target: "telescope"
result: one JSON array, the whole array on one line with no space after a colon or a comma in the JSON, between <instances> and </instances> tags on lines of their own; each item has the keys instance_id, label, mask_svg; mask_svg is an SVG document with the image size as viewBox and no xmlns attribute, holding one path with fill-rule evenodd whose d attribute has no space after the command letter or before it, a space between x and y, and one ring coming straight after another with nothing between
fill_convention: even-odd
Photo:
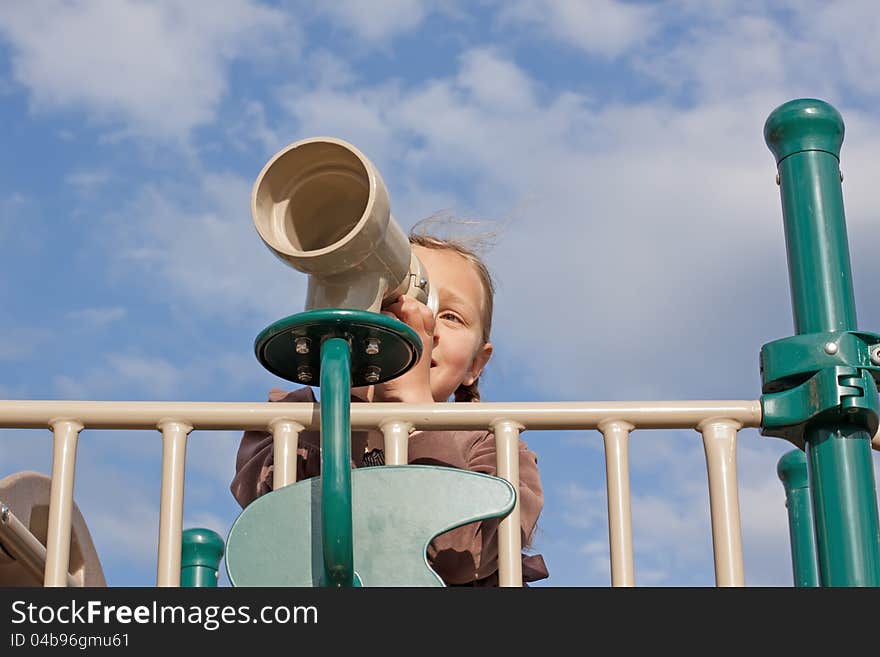
<instances>
[{"instance_id":1,"label":"telescope","mask_svg":"<svg viewBox=\"0 0 880 657\"><path fill-rule=\"evenodd\" d=\"M437 296L431 289L427 270L412 250L406 235L391 215L389 194L377 168L356 148L343 140L327 137L316 137L292 143L274 155L260 173L253 186L251 208L254 224L263 242L283 262L309 275L305 309L338 308L378 312L402 295L410 296L426 304L437 315Z\"/></svg>"}]
</instances>

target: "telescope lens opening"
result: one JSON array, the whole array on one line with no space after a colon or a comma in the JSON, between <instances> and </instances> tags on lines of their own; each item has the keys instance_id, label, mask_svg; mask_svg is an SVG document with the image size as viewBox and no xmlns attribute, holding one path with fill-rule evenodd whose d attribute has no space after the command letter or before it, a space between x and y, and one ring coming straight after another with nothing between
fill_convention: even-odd
<instances>
[{"instance_id":1,"label":"telescope lens opening","mask_svg":"<svg viewBox=\"0 0 880 657\"><path fill-rule=\"evenodd\" d=\"M355 154L343 147L328 143L314 143L295 148L289 153L296 161L285 167L287 179L290 183L284 195L283 212L281 228L287 241L293 248L302 252L317 251L332 246L351 233L364 215L369 201L370 184L368 172Z\"/></svg>"}]
</instances>

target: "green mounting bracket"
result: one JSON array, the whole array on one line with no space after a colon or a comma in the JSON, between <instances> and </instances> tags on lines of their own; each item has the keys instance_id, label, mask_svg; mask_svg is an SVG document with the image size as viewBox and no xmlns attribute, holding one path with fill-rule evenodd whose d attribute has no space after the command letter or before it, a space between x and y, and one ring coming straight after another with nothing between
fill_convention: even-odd
<instances>
[{"instance_id":1,"label":"green mounting bracket","mask_svg":"<svg viewBox=\"0 0 880 657\"><path fill-rule=\"evenodd\" d=\"M877 431L880 409L877 392L880 381L880 335L861 331L834 331L796 335L766 344L761 349L762 401L763 415L761 435L785 438L803 450L806 425L816 420L835 422L843 421L862 427L872 435Z\"/></svg>"},{"instance_id":2,"label":"green mounting bracket","mask_svg":"<svg viewBox=\"0 0 880 657\"><path fill-rule=\"evenodd\" d=\"M421 340L414 330L396 318L368 311L345 309L318 309L291 315L272 324L257 336L254 346L257 359L268 371L289 381L318 387L321 376L321 345L327 339L340 338L348 342L351 350L351 386L358 387L380 383L393 379L409 370L421 358L422 348Z\"/></svg>"}]
</instances>

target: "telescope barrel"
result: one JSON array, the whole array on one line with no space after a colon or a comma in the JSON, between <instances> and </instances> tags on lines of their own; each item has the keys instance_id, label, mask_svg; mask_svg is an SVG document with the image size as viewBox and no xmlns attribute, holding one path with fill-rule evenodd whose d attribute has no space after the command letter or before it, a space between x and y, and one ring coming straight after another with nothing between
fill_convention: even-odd
<instances>
[{"instance_id":1,"label":"telescope barrel","mask_svg":"<svg viewBox=\"0 0 880 657\"><path fill-rule=\"evenodd\" d=\"M377 312L405 293L431 306L430 289L426 270L412 252L407 236L391 215L389 193L377 169L362 153L349 143L331 137L317 137L296 142L279 151L267 164L256 180L252 195L252 213L255 226L262 240L280 260L309 276L305 310L321 308L350 308Z\"/></svg>"}]
</instances>

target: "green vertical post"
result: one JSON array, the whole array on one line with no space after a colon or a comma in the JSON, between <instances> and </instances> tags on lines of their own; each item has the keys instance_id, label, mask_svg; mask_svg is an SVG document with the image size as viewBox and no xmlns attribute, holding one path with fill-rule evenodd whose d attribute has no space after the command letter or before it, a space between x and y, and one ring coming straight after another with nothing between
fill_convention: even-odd
<instances>
[{"instance_id":1,"label":"green vertical post","mask_svg":"<svg viewBox=\"0 0 880 657\"><path fill-rule=\"evenodd\" d=\"M841 116L831 105L816 99L800 99L783 104L770 114L764 128L764 137L777 162L781 193L794 321L797 334L857 330L857 325L840 177L839 154L845 128ZM808 425L804 436L812 495L820 581L823 586L880 586L880 536L875 485L870 452L870 435L865 429L842 420L838 422L816 422Z\"/></svg>"},{"instance_id":2,"label":"green vertical post","mask_svg":"<svg viewBox=\"0 0 880 657\"><path fill-rule=\"evenodd\" d=\"M322 544L326 586L349 587L354 585L351 477L351 433L350 428L351 354L349 342L340 338L329 338L322 342L320 376L321 398L321 450Z\"/></svg>"},{"instance_id":3,"label":"green vertical post","mask_svg":"<svg viewBox=\"0 0 880 657\"><path fill-rule=\"evenodd\" d=\"M794 586L799 587L819 587L819 580L816 561L816 546L806 457L803 451L797 449L788 452L781 457L777 465L777 474L785 489L789 527Z\"/></svg>"},{"instance_id":4,"label":"green vertical post","mask_svg":"<svg viewBox=\"0 0 880 657\"><path fill-rule=\"evenodd\" d=\"M210 529L200 528L192 528L184 531L182 535L181 568L180 587L217 587L219 565L224 553L224 540L220 535Z\"/></svg>"}]
</instances>

